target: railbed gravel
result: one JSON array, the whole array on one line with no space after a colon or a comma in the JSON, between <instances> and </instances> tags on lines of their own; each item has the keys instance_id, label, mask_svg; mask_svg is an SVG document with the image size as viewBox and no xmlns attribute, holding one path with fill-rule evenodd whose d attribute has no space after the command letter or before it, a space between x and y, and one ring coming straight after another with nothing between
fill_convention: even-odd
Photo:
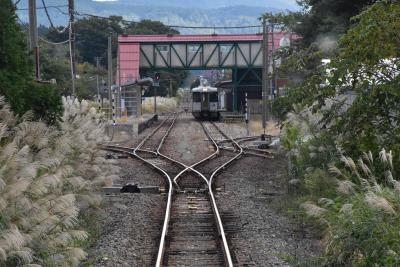
<instances>
[{"instance_id":1,"label":"railbed gravel","mask_svg":"<svg viewBox=\"0 0 400 267\"><path fill-rule=\"evenodd\" d=\"M166 203L166 196L162 194L112 194L110 195L104 195L104 206L98 217L100 228L99 238L88 252L89 256L86 265L104 267L113 266L154 266ZM156 172L138 159L130 158L124 159L116 159L120 168L119 176L114 178L113 185L123 185L127 183L135 183L141 186L156 186L165 187L165 182L164 177ZM118 142L119 145L133 147L157 126L158 122L150 128L146 130L140 135L123 142ZM117 153L110 153L117 156Z\"/></svg>"},{"instance_id":2,"label":"railbed gravel","mask_svg":"<svg viewBox=\"0 0 400 267\"><path fill-rule=\"evenodd\" d=\"M222 214L225 229L228 233L227 238L233 253L234 261L238 260L242 264L251 263L255 266L293 266L284 259L293 259L297 262L305 262L308 257L318 256L320 249L319 240L305 229L299 229L299 226L277 209L284 199L286 192L284 184L285 166L285 161L282 157L278 156L273 159L267 159L250 156L244 156L219 175L215 184L217 191L216 197L219 210Z\"/></svg>"},{"instance_id":3,"label":"railbed gravel","mask_svg":"<svg viewBox=\"0 0 400 267\"><path fill-rule=\"evenodd\" d=\"M229 242L236 266L242 266L247 263L257 266L292 266L284 258L293 258L300 259L320 254L319 240L305 229L301 229L282 212L278 212L279 203L285 198L286 190L284 184L284 179L286 162L283 157L279 156L274 159L268 159L250 156L243 156L220 174L217 178L215 183L217 203L223 219ZM135 194L119 194L105 197L105 206L100 218L100 236L93 248L89 252L89 257L95 266L154 266L164 213L166 200L165 195ZM191 119L190 115L182 114L166 142L162 151L188 164L201 159L213 152L212 147L207 141L199 123ZM122 184L132 182L142 185L164 185L164 178L137 160L129 159L118 159L121 171L119 178L114 180L114 184ZM231 124L219 124L223 131L234 137L243 136L244 131L242 126ZM133 146L156 126L156 124L139 136L128 141L119 143L120 145ZM177 150L173 149L174 145L178 145Z\"/></svg>"},{"instance_id":4,"label":"railbed gravel","mask_svg":"<svg viewBox=\"0 0 400 267\"><path fill-rule=\"evenodd\" d=\"M200 123L193 118L191 114L182 113L176 121L174 126L164 144L161 150L161 152L185 164L190 165L200 160L205 158L214 152L213 146L209 143Z\"/></svg>"}]
</instances>

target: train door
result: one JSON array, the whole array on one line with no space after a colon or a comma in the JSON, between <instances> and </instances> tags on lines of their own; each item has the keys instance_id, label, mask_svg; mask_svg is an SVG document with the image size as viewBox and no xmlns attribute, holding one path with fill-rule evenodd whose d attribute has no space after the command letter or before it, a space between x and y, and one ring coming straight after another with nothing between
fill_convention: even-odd
<instances>
[{"instance_id":1,"label":"train door","mask_svg":"<svg viewBox=\"0 0 400 267\"><path fill-rule=\"evenodd\" d=\"M205 93L200 94L202 95L202 111L208 111L209 109L209 94Z\"/></svg>"},{"instance_id":2,"label":"train door","mask_svg":"<svg viewBox=\"0 0 400 267\"><path fill-rule=\"evenodd\" d=\"M201 105L202 105L201 103L202 97L200 92L193 92L192 97L193 97L192 100L192 110L197 112L201 111Z\"/></svg>"}]
</instances>

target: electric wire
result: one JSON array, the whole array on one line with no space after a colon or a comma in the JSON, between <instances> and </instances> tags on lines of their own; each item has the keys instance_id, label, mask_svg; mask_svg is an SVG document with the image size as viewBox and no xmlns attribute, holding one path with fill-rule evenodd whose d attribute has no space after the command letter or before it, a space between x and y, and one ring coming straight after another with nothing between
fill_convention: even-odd
<instances>
[{"instance_id":1,"label":"electric wire","mask_svg":"<svg viewBox=\"0 0 400 267\"><path fill-rule=\"evenodd\" d=\"M67 40L59 42L54 42L47 40L44 38L40 36L38 36L39 40L40 40L46 43L53 45L60 45L65 44L69 42L69 40ZM29 33L29 28L25 25L27 24L23 22L19 17L20 16L16 16L20 23L23 28L24 28L25 32Z\"/></svg>"},{"instance_id":2,"label":"electric wire","mask_svg":"<svg viewBox=\"0 0 400 267\"><path fill-rule=\"evenodd\" d=\"M258 25L252 25L232 26L193 26L177 25L173 25L163 24L166 26L171 28L192 29L240 29L255 28L259 28L262 26ZM75 15L82 17L91 17L100 19L111 20L111 18L109 17L100 16L87 13L83 13L76 11L75 10ZM134 21L130 20L122 19L123 22L136 24L141 22L137 21Z\"/></svg>"},{"instance_id":3,"label":"electric wire","mask_svg":"<svg viewBox=\"0 0 400 267\"><path fill-rule=\"evenodd\" d=\"M45 2L45 0L41 0L45 11L45 13L52 28L54 29L60 34L64 33L68 28L68 26L65 27L60 30L59 31L58 27L55 27L52 21L47 8Z\"/></svg>"},{"instance_id":4,"label":"electric wire","mask_svg":"<svg viewBox=\"0 0 400 267\"><path fill-rule=\"evenodd\" d=\"M45 6L36 7L36 9L41 9L52 8L56 9L64 7L68 7L68 5L51 5L53 6L49 6L43 7ZM17 10L29 10L29 8L17 8ZM19 1L14 4L16 5L21 1Z\"/></svg>"},{"instance_id":5,"label":"electric wire","mask_svg":"<svg viewBox=\"0 0 400 267\"><path fill-rule=\"evenodd\" d=\"M262 26L260 25L252 25L230 26L193 26L179 25L175 25L163 24L166 26L171 28L192 29L244 29L255 28L259 28ZM75 11L73 12L76 16L83 17L89 17L107 20L113 20L109 17L101 16L88 13L78 12L80 11ZM52 7L56 9L61 13L66 15L70 15L66 12L59 8L65 6L47 6L47 8ZM123 19L120 21L127 23L137 24L141 22L132 20Z\"/></svg>"}]
</instances>

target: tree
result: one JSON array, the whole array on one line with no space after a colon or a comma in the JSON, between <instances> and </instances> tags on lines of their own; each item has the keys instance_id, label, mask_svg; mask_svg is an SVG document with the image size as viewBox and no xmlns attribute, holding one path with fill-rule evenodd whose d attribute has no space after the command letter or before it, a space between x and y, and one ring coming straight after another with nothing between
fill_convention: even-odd
<instances>
[{"instance_id":1,"label":"tree","mask_svg":"<svg viewBox=\"0 0 400 267\"><path fill-rule=\"evenodd\" d=\"M128 23L118 16L110 16L109 18L91 17L81 19L76 22L77 58L78 62L82 63L80 68L77 69L77 73L81 78L77 80L76 89L78 97L89 97L94 93L95 85L88 80L96 74L96 70L93 66L95 63L95 57L102 57L101 64L105 66L107 61L108 36L112 35L113 39L112 48L114 60L117 55L117 40L116 35L127 34L145 34L149 35L154 34L179 34L179 32L157 21L145 20L138 22ZM68 87L70 78L65 75L68 68L66 56L68 56L68 51L64 51L64 56L58 51L53 47L44 46L46 53L42 54L43 70L47 78L57 78L58 88L64 93ZM168 80L172 80L172 87L173 91L169 94L174 95L186 75L186 71L170 71L168 72L163 72L161 85L166 93L170 85ZM68 32L60 34L54 29L50 29L45 37L54 42L59 42L68 39ZM154 73L141 73L150 78ZM58 53L57 57L51 56L47 56L48 53L54 55ZM90 62L90 66L86 64Z\"/></svg>"},{"instance_id":2,"label":"tree","mask_svg":"<svg viewBox=\"0 0 400 267\"><path fill-rule=\"evenodd\" d=\"M376 0L301 0L299 2L305 12L300 24L295 26L295 31L302 36L303 44L307 46L314 42L321 42L325 36L337 40L341 35L345 34L347 30L351 25L351 18L359 13L367 7L376 2Z\"/></svg>"},{"instance_id":3,"label":"tree","mask_svg":"<svg viewBox=\"0 0 400 267\"><path fill-rule=\"evenodd\" d=\"M321 59L334 57L337 52L337 48L338 41L346 32L354 22L350 19L377 1L375 0L302 0L298 3L304 8L301 12L278 13L278 14L267 13L263 15L266 19L279 25L285 30L296 33L300 38L293 41L291 46L280 49L275 55L277 59L281 59L282 64L277 69L280 76L288 80L287 88L288 95L274 100L273 111L275 116L278 120L283 121L287 113L293 111L293 105L303 102L309 103L313 101L308 97L315 88L309 85L318 82L322 82L317 78L322 76Z\"/></svg>"},{"instance_id":4,"label":"tree","mask_svg":"<svg viewBox=\"0 0 400 267\"><path fill-rule=\"evenodd\" d=\"M400 30L400 5L394 1L385 0L377 3L353 19L355 24L340 40L338 54L332 59L332 63L321 69L309 78L299 87L291 93L298 96L296 100L304 106L322 114L322 118L319 123L334 139L338 140L338 144L348 155L357 156L363 151L371 151L377 153L383 147L389 147L394 150L396 155L400 155L400 133L399 129L400 121L399 111L400 107L400 78L399 74L400 66L399 34ZM354 95L354 101L348 101L349 92Z\"/></svg>"},{"instance_id":5,"label":"tree","mask_svg":"<svg viewBox=\"0 0 400 267\"><path fill-rule=\"evenodd\" d=\"M161 22L157 21L146 20L142 20L142 21L129 24L126 28L125 31L126 34L139 35L143 34L144 35L168 34L179 34L179 32L165 25Z\"/></svg>"},{"instance_id":6,"label":"tree","mask_svg":"<svg viewBox=\"0 0 400 267\"><path fill-rule=\"evenodd\" d=\"M103 63L107 62L108 36L114 36L112 46L113 57L116 57L117 51L117 44L116 35L122 34L123 30L121 25L123 24L122 17L118 16L111 16L107 19L105 19L94 17L84 18L77 21L76 24L76 46L79 52L78 54L82 61L92 63L90 64L95 64L95 57L103 57Z\"/></svg>"},{"instance_id":7,"label":"tree","mask_svg":"<svg viewBox=\"0 0 400 267\"><path fill-rule=\"evenodd\" d=\"M55 123L62 113L61 97L56 93L55 88L49 85L45 86L37 84L33 81L33 65L29 55L25 41L25 37L16 21L15 8L11 0L0 0L0 95L4 95L7 101L11 106L14 112L21 115L30 110L32 110L37 119L43 119L50 123Z\"/></svg>"},{"instance_id":8,"label":"tree","mask_svg":"<svg viewBox=\"0 0 400 267\"><path fill-rule=\"evenodd\" d=\"M31 63L27 52L27 46L23 35L19 26L16 22L16 18L14 6L10 0L0 0L1 9L0 10L0 94L4 95L7 101L11 104L13 109L18 113L22 112L24 109L24 104L22 100L24 88L28 80L32 75Z\"/></svg>"}]
</instances>

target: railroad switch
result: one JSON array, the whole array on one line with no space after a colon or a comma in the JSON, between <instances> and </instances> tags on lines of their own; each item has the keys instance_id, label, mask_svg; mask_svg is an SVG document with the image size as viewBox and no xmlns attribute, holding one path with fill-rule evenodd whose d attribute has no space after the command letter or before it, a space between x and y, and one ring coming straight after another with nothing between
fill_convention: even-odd
<instances>
[{"instance_id":1,"label":"railroad switch","mask_svg":"<svg viewBox=\"0 0 400 267\"><path fill-rule=\"evenodd\" d=\"M140 189L137 184L130 184L130 183L125 185L121 188L120 192L123 193L139 193L141 192Z\"/></svg>"},{"instance_id":2,"label":"railroad switch","mask_svg":"<svg viewBox=\"0 0 400 267\"><path fill-rule=\"evenodd\" d=\"M122 154L123 155L118 155L116 156L110 153L108 153L105 155L105 159L124 159L128 158L128 155Z\"/></svg>"},{"instance_id":3,"label":"railroad switch","mask_svg":"<svg viewBox=\"0 0 400 267\"><path fill-rule=\"evenodd\" d=\"M102 188L104 193L107 194L129 193L135 193L154 194L159 194L163 192L158 186L139 186L136 184L132 183L128 183L128 184L121 186L104 187Z\"/></svg>"},{"instance_id":4,"label":"railroad switch","mask_svg":"<svg viewBox=\"0 0 400 267\"><path fill-rule=\"evenodd\" d=\"M105 155L105 159L115 159L114 155L110 153L108 153Z\"/></svg>"}]
</instances>

